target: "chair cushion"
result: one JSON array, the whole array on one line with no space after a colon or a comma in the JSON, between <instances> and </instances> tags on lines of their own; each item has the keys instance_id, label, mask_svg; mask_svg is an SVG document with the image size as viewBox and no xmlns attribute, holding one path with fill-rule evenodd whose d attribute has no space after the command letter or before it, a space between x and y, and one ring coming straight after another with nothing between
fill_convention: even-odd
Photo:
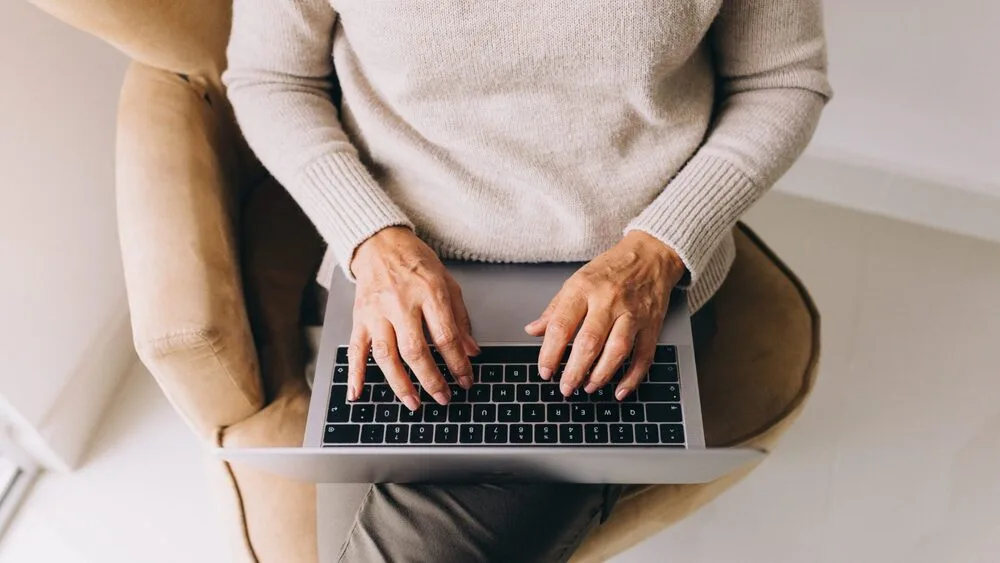
<instances>
[{"instance_id":1,"label":"chair cushion","mask_svg":"<svg viewBox=\"0 0 1000 563\"><path fill-rule=\"evenodd\" d=\"M717 446L747 443L768 449L795 417L812 386L818 354L818 315L808 296L793 274L744 226L736 232L738 255L732 272L715 299L717 330L712 338L700 342L696 350L707 444ZM318 239L283 191L270 182L253 193L246 215L244 251L249 306L262 354L262 368L269 397L276 397L260 414L227 429L219 440L224 446L300 445L309 396L300 376L303 366L299 304L322 252ZM219 478L238 561L312 563L316 561L315 487L242 467L216 463L214 471ZM751 471L749 467L712 483L700 485L635 486L625 493L608 521L589 536L573 560L579 562L604 561L696 510Z\"/></svg>"}]
</instances>

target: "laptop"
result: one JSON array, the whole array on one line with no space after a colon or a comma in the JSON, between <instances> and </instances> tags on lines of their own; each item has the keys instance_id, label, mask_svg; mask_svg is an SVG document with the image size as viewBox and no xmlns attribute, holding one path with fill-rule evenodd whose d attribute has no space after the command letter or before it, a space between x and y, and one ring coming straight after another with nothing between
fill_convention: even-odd
<instances>
[{"instance_id":1,"label":"laptop","mask_svg":"<svg viewBox=\"0 0 1000 563\"><path fill-rule=\"evenodd\" d=\"M351 335L354 286L338 273L331 284L302 448L215 449L219 457L311 483L551 481L593 483L698 483L712 481L744 465L760 460L766 452L749 448L705 448L689 309L684 293L675 293L660 335L655 360L637 391L620 403L612 394L623 370L607 386L588 396L582 389L565 399L558 389L558 372L551 382L538 377L537 360L542 340L525 334L523 327L537 316L581 264L493 264L451 261L445 264L461 287L482 354L472 360L474 384L467 392L450 380L453 399L443 407L422 393L421 408L413 414L395 398L379 368L369 359L363 393L357 402L346 401L347 369L346 345ZM443 360L434 352L442 373L447 373Z\"/></svg>"}]
</instances>

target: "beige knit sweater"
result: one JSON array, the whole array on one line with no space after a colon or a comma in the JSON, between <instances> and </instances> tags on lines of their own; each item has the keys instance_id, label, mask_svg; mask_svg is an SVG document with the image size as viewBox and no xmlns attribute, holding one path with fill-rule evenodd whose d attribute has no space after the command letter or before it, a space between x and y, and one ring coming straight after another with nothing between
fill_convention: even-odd
<instances>
[{"instance_id":1,"label":"beige knit sweater","mask_svg":"<svg viewBox=\"0 0 1000 563\"><path fill-rule=\"evenodd\" d=\"M674 248L690 272L690 300L696 309L719 288L735 255L730 231L739 217L784 173L808 143L829 93L819 0L331 0L249 0L235 0L226 84L242 131L261 160L296 199L330 246L320 282L329 283L334 259L346 267L357 245L389 225L409 225L444 258L515 262L586 261L612 246L628 230L643 230ZM330 93L334 78L343 92L339 117Z\"/></svg>"}]
</instances>

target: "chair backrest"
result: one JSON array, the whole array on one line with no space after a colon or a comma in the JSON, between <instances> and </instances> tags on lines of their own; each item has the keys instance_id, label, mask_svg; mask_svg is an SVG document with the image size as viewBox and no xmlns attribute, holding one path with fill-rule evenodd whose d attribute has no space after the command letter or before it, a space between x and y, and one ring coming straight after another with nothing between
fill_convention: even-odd
<instances>
[{"instance_id":1,"label":"chair backrest","mask_svg":"<svg viewBox=\"0 0 1000 563\"><path fill-rule=\"evenodd\" d=\"M28 0L32 3L67 23L107 41L138 62L179 74L201 77L210 83L218 84L219 76L225 67L225 52L230 30L232 0Z\"/></svg>"}]
</instances>

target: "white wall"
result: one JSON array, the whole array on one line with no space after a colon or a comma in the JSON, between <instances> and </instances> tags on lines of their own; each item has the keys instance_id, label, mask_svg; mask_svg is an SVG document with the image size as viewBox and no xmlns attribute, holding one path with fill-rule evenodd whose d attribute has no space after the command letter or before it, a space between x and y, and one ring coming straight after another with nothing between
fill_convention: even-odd
<instances>
[{"instance_id":1,"label":"white wall","mask_svg":"<svg viewBox=\"0 0 1000 563\"><path fill-rule=\"evenodd\" d=\"M107 392L100 387L119 380L122 360L130 355L124 288L117 243L113 185L114 128L117 98L127 60L111 48L53 19L23 1L4 1L0 5L0 222L0 397L9 410L7 416L28 424L47 442L70 441L54 447L65 462L79 450L87 422L100 413L83 404L90 394ZM76 409L77 424L65 427L68 409ZM82 382L69 386L75 397L62 394L74 377Z\"/></svg>"},{"instance_id":2,"label":"white wall","mask_svg":"<svg viewBox=\"0 0 1000 563\"><path fill-rule=\"evenodd\" d=\"M831 79L836 93L811 149L814 154L867 162L926 180L931 179L1000 197L1000 180L995 163L1000 156L1000 2L988 0L825 0L824 6L830 51Z\"/></svg>"}]
</instances>

